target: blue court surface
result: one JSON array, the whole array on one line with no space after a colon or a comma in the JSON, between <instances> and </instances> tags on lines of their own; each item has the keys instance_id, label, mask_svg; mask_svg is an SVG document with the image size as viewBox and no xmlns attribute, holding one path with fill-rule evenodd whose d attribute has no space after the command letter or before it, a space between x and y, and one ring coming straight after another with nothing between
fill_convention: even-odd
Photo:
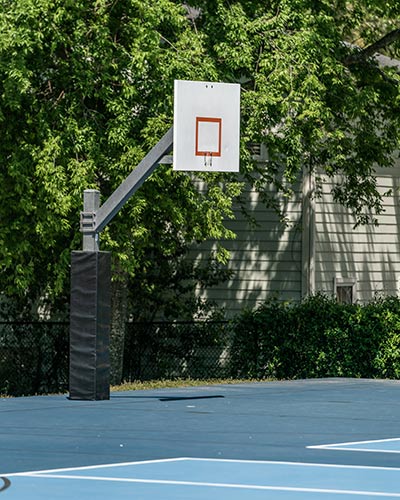
<instances>
[{"instance_id":1,"label":"blue court surface","mask_svg":"<svg viewBox=\"0 0 400 500\"><path fill-rule=\"evenodd\" d=\"M0 399L0 500L44 499L136 499L145 500L274 499L279 500L400 498L400 381L339 379L253 383L114 393L109 401L70 401L64 396L46 396Z\"/></svg>"}]
</instances>

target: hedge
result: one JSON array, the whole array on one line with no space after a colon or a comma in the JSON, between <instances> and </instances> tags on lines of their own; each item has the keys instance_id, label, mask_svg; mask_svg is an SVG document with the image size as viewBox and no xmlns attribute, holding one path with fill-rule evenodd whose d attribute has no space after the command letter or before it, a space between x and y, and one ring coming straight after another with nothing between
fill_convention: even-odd
<instances>
[{"instance_id":1,"label":"hedge","mask_svg":"<svg viewBox=\"0 0 400 500\"><path fill-rule=\"evenodd\" d=\"M280 302L276 299L270 299L252 311L245 310L235 319L233 327L234 335L231 351L231 377L271 378L286 379L321 377L350 377L399 379L400 375L400 299L393 297L377 299L367 304L339 304L335 300L322 295L315 295L298 304Z\"/></svg>"}]
</instances>

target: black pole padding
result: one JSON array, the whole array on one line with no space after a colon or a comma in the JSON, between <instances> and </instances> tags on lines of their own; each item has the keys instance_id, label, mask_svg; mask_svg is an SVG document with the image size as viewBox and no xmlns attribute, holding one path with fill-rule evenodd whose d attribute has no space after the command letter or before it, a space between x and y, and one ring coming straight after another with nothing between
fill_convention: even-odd
<instances>
[{"instance_id":1,"label":"black pole padding","mask_svg":"<svg viewBox=\"0 0 400 500\"><path fill-rule=\"evenodd\" d=\"M110 398L110 362L109 347L111 316L111 252L79 251L73 251L71 258L71 291L70 314L70 350L69 399L74 400L106 400Z\"/></svg>"}]
</instances>

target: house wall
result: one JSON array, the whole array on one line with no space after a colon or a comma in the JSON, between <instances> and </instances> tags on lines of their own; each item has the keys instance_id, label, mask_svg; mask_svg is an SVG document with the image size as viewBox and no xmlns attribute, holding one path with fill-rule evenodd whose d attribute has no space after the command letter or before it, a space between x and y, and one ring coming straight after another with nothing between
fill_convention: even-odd
<instances>
[{"instance_id":1,"label":"house wall","mask_svg":"<svg viewBox=\"0 0 400 500\"><path fill-rule=\"evenodd\" d=\"M313 177L305 174L291 201L280 197L280 205L289 220L287 227L282 223L273 209L266 208L256 191L248 189L245 193L245 205L249 216L255 219L256 225L252 224L241 212L239 207L235 208L236 219L225 223L237 236L236 240L218 242L230 251L231 257L228 267L234 274L228 281L198 292L200 297L215 301L218 306L225 308L227 317L233 316L244 308L252 308L263 302L269 296L276 294L283 300L299 301L302 297L319 292L334 296L334 280L354 278L356 282L356 300L363 302L373 299L376 294L400 295L400 240L399 236L400 218L400 165L396 168L379 171L378 179L379 191L383 194L391 190L391 195L384 198L384 213L377 217L379 225L355 226L355 220L343 207L333 201L331 193L333 182L324 181L321 198L313 197ZM205 259L212 248L216 248L216 242L206 242L196 247L193 254L195 259Z\"/></svg>"},{"instance_id":2,"label":"house wall","mask_svg":"<svg viewBox=\"0 0 400 500\"><path fill-rule=\"evenodd\" d=\"M334 278L356 278L356 299L362 302L370 301L376 294L395 295L399 293L400 279L400 241L399 237L400 217L399 192L400 182L400 168L391 170L380 171L378 178L379 191L383 194L392 189L392 194L384 199L385 212L377 217L379 226L369 225L354 227L355 222L352 216L348 214L344 208L333 202L331 192L332 184L327 182L324 184L322 198L315 201L315 290L332 295L334 291Z\"/></svg>"},{"instance_id":3,"label":"house wall","mask_svg":"<svg viewBox=\"0 0 400 500\"><path fill-rule=\"evenodd\" d=\"M234 240L218 242L230 251L231 258L227 267L233 271L233 277L228 281L220 284L206 290L199 290L199 296L213 301L220 306L225 308L227 316L233 316L244 308L253 308L263 301L272 294L279 294L280 299L299 301L301 296L302 274L302 233L301 229L302 207L300 192L296 193L295 198L289 202L281 198L280 204L287 216L288 226L281 222L274 210L265 206L256 192L249 189L244 194L245 204L248 215L256 220L256 225L252 224L247 217L242 214L239 206L235 207L235 219L225 223L238 237ZM204 258L216 244L208 242L197 246L195 250L196 259Z\"/></svg>"}]
</instances>

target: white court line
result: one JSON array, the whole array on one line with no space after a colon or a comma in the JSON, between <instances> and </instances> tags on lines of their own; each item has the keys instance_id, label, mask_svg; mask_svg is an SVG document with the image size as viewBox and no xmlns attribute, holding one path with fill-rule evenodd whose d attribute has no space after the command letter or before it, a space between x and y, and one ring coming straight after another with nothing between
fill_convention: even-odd
<instances>
[{"instance_id":1,"label":"white court line","mask_svg":"<svg viewBox=\"0 0 400 500\"><path fill-rule=\"evenodd\" d=\"M338 464L305 462L277 461L250 460L236 459L228 459L206 458L182 458L182 460L193 461L223 462L244 463L264 464L281 465L288 465L310 467L333 468L357 469L368 470L381 470L400 471L400 467L371 466Z\"/></svg>"},{"instance_id":2,"label":"white court line","mask_svg":"<svg viewBox=\"0 0 400 500\"><path fill-rule=\"evenodd\" d=\"M400 438L386 438L388 439L370 440L338 443L318 445L307 446L306 448L311 449L326 449L330 450L353 451L371 452L394 453L400 453L400 449L398 450L393 450L373 448L358 448L353 446L368 444L378 443L393 442L400 441Z\"/></svg>"},{"instance_id":3,"label":"white court line","mask_svg":"<svg viewBox=\"0 0 400 500\"><path fill-rule=\"evenodd\" d=\"M54 469L13 473L0 474L0 476L14 477L15 476L26 476L57 473L58 472L68 472L88 470L135 465L184 461L197 461L216 462L239 463L257 464L278 465L285 465L305 467L337 468L367 470L377 470L400 471L400 467L371 466L355 465L333 464L306 462L278 461L253 460L237 459L202 458L191 457L176 457L178 458L158 459L143 461L137 461L97 465L76 467ZM328 445L317 445L320 446L330 446Z\"/></svg>"},{"instance_id":4,"label":"white court line","mask_svg":"<svg viewBox=\"0 0 400 500\"><path fill-rule=\"evenodd\" d=\"M94 465L90 466L86 466L63 468L53 469L33 471L20 472L16 473L8 473L0 474L0 476L14 477L17 476L26 476L44 474L48 474L60 472L76 471L97 469L113 467L120 467L125 466L147 464L169 462L188 460L185 458L180 457L176 458L162 459L158 459L143 461L137 461L117 463Z\"/></svg>"},{"instance_id":5,"label":"white court line","mask_svg":"<svg viewBox=\"0 0 400 500\"><path fill-rule=\"evenodd\" d=\"M252 484L218 483L184 481L170 480L142 479L113 477L83 476L71 474L57 474L57 472L69 472L87 470L121 467L125 466L168 462L191 461L224 462L257 464L286 465L305 467L314 467L348 469L381 470L400 471L400 468L388 467L333 464L323 464L303 462L256 461L252 460L228 459L218 459L196 458L181 457L179 458L150 460L146 461L139 461L98 465L70 468L56 469L45 471L36 471L11 474L7 474L8 477L15 476L34 478L63 479L95 481L107 481L131 483L160 484L182 486L210 487L223 488L256 490L318 493L335 494L392 498L400 498L400 493L392 492L353 490L342 490L306 487L273 486Z\"/></svg>"},{"instance_id":6,"label":"white court line","mask_svg":"<svg viewBox=\"0 0 400 500\"><path fill-rule=\"evenodd\" d=\"M217 483L199 482L185 481L163 480L140 479L86 476L62 475L40 474L31 474L24 477L29 477L57 479L72 479L94 481L101 481L133 483L155 484L166 485L184 486L207 487L255 490L278 491L317 493L322 493L364 496L371 496L391 498L400 498L400 493L375 492L355 490L344 490L315 488L295 487L277 486L249 485L230 483Z\"/></svg>"},{"instance_id":7,"label":"white court line","mask_svg":"<svg viewBox=\"0 0 400 500\"><path fill-rule=\"evenodd\" d=\"M319 447L310 447L308 448L323 449L339 451L353 451L371 453L384 453L399 454L400 450L396 451L397 450L378 449L372 448L362 448L342 447L326 446L323 446Z\"/></svg>"}]
</instances>

